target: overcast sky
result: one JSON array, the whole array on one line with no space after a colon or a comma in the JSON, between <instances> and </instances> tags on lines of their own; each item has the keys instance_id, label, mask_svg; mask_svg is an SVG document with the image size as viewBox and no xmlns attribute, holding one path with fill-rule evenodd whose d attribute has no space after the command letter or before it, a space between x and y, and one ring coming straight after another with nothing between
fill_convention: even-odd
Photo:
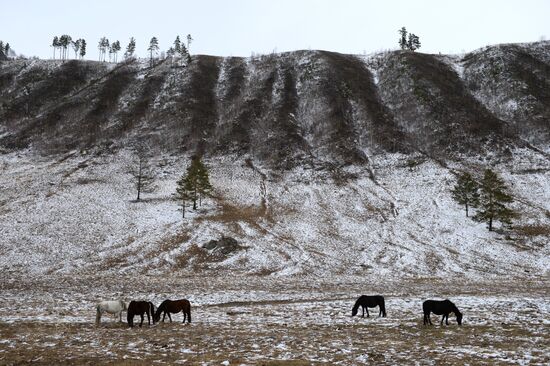
<instances>
[{"instance_id":1,"label":"overcast sky","mask_svg":"<svg viewBox=\"0 0 550 366\"><path fill-rule=\"evenodd\" d=\"M138 55L145 56L148 43L152 36L158 37L161 50L167 50L178 34L184 38L189 32L194 39L190 52L197 54L248 56L252 53L278 52L301 49L320 49L349 53L368 53L397 48L398 30L403 26L420 37L422 45L421 52L438 53L458 53L471 50L490 44L513 42L527 42L550 38L550 0L462 0L458 1L426 0L409 1L367 0L198 0L190 1L148 0L0 0L1 17L0 24L0 40L8 41L19 54L48 58L52 56L51 43L54 35L68 34L75 38L85 38L88 43L88 59L97 59L97 41L104 35L112 42L119 39L124 49L131 35L136 38Z\"/></svg>"}]
</instances>

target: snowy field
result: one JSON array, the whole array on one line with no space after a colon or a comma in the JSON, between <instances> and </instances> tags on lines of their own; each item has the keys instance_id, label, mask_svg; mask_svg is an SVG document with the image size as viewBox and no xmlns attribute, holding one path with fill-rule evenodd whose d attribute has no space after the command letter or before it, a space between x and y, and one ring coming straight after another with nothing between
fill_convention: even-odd
<instances>
[{"instance_id":1,"label":"snowy field","mask_svg":"<svg viewBox=\"0 0 550 366\"><path fill-rule=\"evenodd\" d=\"M550 223L550 172L547 158L530 150L517 150L507 159L441 164L418 156L419 164L410 169L407 155L389 154L369 156L370 165L341 167L345 180L337 182L328 170L313 166L267 176L265 195L261 195L262 174L270 172L255 161L253 168L240 156L208 159L215 195L183 220L172 195L189 159L163 155L153 161L158 178L156 190L137 203L129 171L133 157L128 150L109 155L75 153L51 158L23 152L2 155L0 182L0 270L0 364L94 364L110 363L126 365L174 364L297 365L322 364L548 364L550 360L550 249L548 242ZM484 225L466 218L463 210L449 196L458 170L480 171L490 163L510 185L520 217L513 230L488 232ZM166 298L189 298L193 307L193 323L181 325L181 315L175 315L176 323L131 329L106 317L99 328L94 327L95 304L99 299L151 300L157 305ZM464 326L458 327L453 317L449 327L422 326L422 300L451 298L464 314ZM350 318L351 306L360 294L386 295L388 318ZM206 242L224 236L234 237L242 248L223 257L201 248Z\"/></svg>"},{"instance_id":2,"label":"snowy field","mask_svg":"<svg viewBox=\"0 0 550 366\"><path fill-rule=\"evenodd\" d=\"M101 364L144 365L155 364L230 365L391 364L497 364L544 365L550 362L550 300L548 283L523 281L516 283L446 282L422 280L406 281L344 277L329 281L314 277L295 277L291 278L204 276L190 278L166 275L154 277L146 276L111 278L77 278L47 276L39 280L2 280L2 301L0 305L0 364ZM157 305L165 298L189 298L192 304L192 323L183 325L181 313L173 316L174 323L164 323L132 329L108 316L103 317L101 326L95 327L95 301L101 298L118 298L123 292L127 301L133 299L150 299ZM422 326L421 303L427 298L450 298L464 314L463 326L459 327L451 314L449 326L439 326L439 317L432 315L433 327ZM371 309L371 318L350 317L351 308L357 296L364 293L385 295L388 317L379 319L377 309Z\"/></svg>"}]
</instances>

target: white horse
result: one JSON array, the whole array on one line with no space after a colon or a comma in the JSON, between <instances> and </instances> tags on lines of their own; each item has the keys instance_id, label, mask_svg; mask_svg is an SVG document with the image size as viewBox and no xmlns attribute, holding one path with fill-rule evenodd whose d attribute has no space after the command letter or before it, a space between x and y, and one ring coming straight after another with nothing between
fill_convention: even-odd
<instances>
[{"instance_id":1,"label":"white horse","mask_svg":"<svg viewBox=\"0 0 550 366\"><path fill-rule=\"evenodd\" d=\"M122 322L122 311L127 311L127 305L124 301L120 300L115 300L113 301L105 301L99 302L96 306L96 325L99 325L101 317L104 312L114 315L116 320L117 314L119 318L119 322Z\"/></svg>"}]
</instances>

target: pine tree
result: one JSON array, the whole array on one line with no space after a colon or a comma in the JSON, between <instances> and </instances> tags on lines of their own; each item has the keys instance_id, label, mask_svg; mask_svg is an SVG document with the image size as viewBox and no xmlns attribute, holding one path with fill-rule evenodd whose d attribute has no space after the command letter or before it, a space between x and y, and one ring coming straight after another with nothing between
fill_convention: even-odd
<instances>
[{"instance_id":1,"label":"pine tree","mask_svg":"<svg viewBox=\"0 0 550 366\"><path fill-rule=\"evenodd\" d=\"M118 40L114 43L115 55L115 62L119 61L118 60L118 53L121 49L121 45L119 41Z\"/></svg>"},{"instance_id":2,"label":"pine tree","mask_svg":"<svg viewBox=\"0 0 550 366\"><path fill-rule=\"evenodd\" d=\"M189 193L186 188L186 176L184 173L177 182L176 185L177 183L175 198L178 203L182 208L182 217L185 218L185 212L186 202L190 200L190 196Z\"/></svg>"},{"instance_id":3,"label":"pine tree","mask_svg":"<svg viewBox=\"0 0 550 366\"><path fill-rule=\"evenodd\" d=\"M9 56L9 52L11 49L11 47L9 43L6 43L5 47L4 48L4 53L8 58Z\"/></svg>"},{"instance_id":4,"label":"pine tree","mask_svg":"<svg viewBox=\"0 0 550 366\"><path fill-rule=\"evenodd\" d=\"M68 35L64 34L66 35L62 35L59 39L59 43L61 47L63 52L62 54L62 58L64 61L67 57L67 50L72 41L72 37Z\"/></svg>"},{"instance_id":5,"label":"pine tree","mask_svg":"<svg viewBox=\"0 0 550 366\"><path fill-rule=\"evenodd\" d=\"M181 44L180 38L178 34L174 43L174 52L181 54Z\"/></svg>"},{"instance_id":6,"label":"pine tree","mask_svg":"<svg viewBox=\"0 0 550 366\"><path fill-rule=\"evenodd\" d=\"M118 54L121 48L120 43L118 40L114 42L109 46L109 53L110 61L112 61L117 62L118 56L117 58Z\"/></svg>"},{"instance_id":7,"label":"pine tree","mask_svg":"<svg viewBox=\"0 0 550 366\"><path fill-rule=\"evenodd\" d=\"M126 58L134 57L133 56L135 51L136 45L134 37L131 37L128 45L127 46L124 56Z\"/></svg>"},{"instance_id":8,"label":"pine tree","mask_svg":"<svg viewBox=\"0 0 550 366\"><path fill-rule=\"evenodd\" d=\"M81 39L80 48L80 52L79 54L82 60L86 54L86 43L85 39Z\"/></svg>"},{"instance_id":9,"label":"pine tree","mask_svg":"<svg viewBox=\"0 0 550 366\"><path fill-rule=\"evenodd\" d=\"M106 53L109 48L110 44L108 39L106 37L102 37L99 42L98 44L99 54L99 61L105 61L105 59Z\"/></svg>"},{"instance_id":10,"label":"pine tree","mask_svg":"<svg viewBox=\"0 0 550 366\"><path fill-rule=\"evenodd\" d=\"M504 224L510 225L512 220L517 215L514 211L507 207L505 204L513 202L512 196L508 193L508 188L505 183L496 173L489 169L487 169L484 174L480 187L479 209L473 218L475 221L482 222L486 222L489 231L492 231L493 227L493 221L497 220Z\"/></svg>"},{"instance_id":11,"label":"pine tree","mask_svg":"<svg viewBox=\"0 0 550 366\"><path fill-rule=\"evenodd\" d=\"M59 38L56 36L54 36L51 47L52 45L54 52L54 61L56 57L56 52L60 44L59 42Z\"/></svg>"},{"instance_id":12,"label":"pine tree","mask_svg":"<svg viewBox=\"0 0 550 366\"><path fill-rule=\"evenodd\" d=\"M133 176L136 190L137 192L137 201L140 201L141 197L141 193L149 193L154 190L154 186L155 178L154 173L151 168L147 155L147 150L142 147L137 149L136 155L135 164L131 172Z\"/></svg>"},{"instance_id":13,"label":"pine tree","mask_svg":"<svg viewBox=\"0 0 550 366\"><path fill-rule=\"evenodd\" d=\"M153 54L155 54L158 52L159 48L158 44L158 40L156 37L152 37L151 41L150 39L150 44L147 50L150 51L150 56L151 66L154 66L153 58Z\"/></svg>"},{"instance_id":14,"label":"pine tree","mask_svg":"<svg viewBox=\"0 0 550 366\"><path fill-rule=\"evenodd\" d=\"M467 218L469 211L469 207L477 207L479 200L478 185L472 177L470 173L466 172L458 176L457 182L452 191L452 198L460 204L465 206L466 216Z\"/></svg>"},{"instance_id":15,"label":"pine tree","mask_svg":"<svg viewBox=\"0 0 550 366\"><path fill-rule=\"evenodd\" d=\"M407 31L405 27L403 27L398 31L400 35L399 44L399 45L402 51L403 50L407 49Z\"/></svg>"},{"instance_id":16,"label":"pine tree","mask_svg":"<svg viewBox=\"0 0 550 366\"><path fill-rule=\"evenodd\" d=\"M193 41L193 39L191 35L192 34L188 34L186 40L187 38L187 49L189 53L190 51L190 45Z\"/></svg>"},{"instance_id":17,"label":"pine tree","mask_svg":"<svg viewBox=\"0 0 550 366\"><path fill-rule=\"evenodd\" d=\"M410 33L408 37L407 46L408 49L412 51L414 51L420 48L421 46L419 39L419 37L412 33Z\"/></svg>"},{"instance_id":18,"label":"pine tree","mask_svg":"<svg viewBox=\"0 0 550 366\"><path fill-rule=\"evenodd\" d=\"M79 49L80 51L81 43L81 39L79 39L77 40L72 42L72 47L73 49L75 54L75 58L77 58L78 54Z\"/></svg>"},{"instance_id":19,"label":"pine tree","mask_svg":"<svg viewBox=\"0 0 550 366\"><path fill-rule=\"evenodd\" d=\"M180 199L193 202L193 210L197 210L197 202L202 203L202 199L205 197L211 196L212 191L212 187L209 180L209 175L207 167L202 162L200 158L194 157L191 162L190 166L187 168L187 172L178 182L178 187L181 187L180 192L177 191L177 197Z\"/></svg>"}]
</instances>

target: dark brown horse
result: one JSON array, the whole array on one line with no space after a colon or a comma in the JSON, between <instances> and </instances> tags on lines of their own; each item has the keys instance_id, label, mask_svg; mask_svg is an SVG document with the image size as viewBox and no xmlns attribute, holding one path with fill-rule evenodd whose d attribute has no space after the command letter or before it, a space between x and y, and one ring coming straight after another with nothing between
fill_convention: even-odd
<instances>
[{"instance_id":1,"label":"dark brown horse","mask_svg":"<svg viewBox=\"0 0 550 366\"><path fill-rule=\"evenodd\" d=\"M144 319L144 314L147 314L148 324L151 324L150 320L152 316L154 325L155 321L154 315L155 307L153 303L145 301L131 301L128 306L127 315L127 320L130 327L133 327L133 320L134 316L139 315L141 318L141 323L138 325L141 327L143 323Z\"/></svg>"},{"instance_id":2,"label":"dark brown horse","mask_svg":"<svg viewBox=\"0 0 550 366\"><path fill-rule=\"evenodd\" d=\"M167 314L171 323L172 321L170 313L179 313L181 310L183 313L183 323L185 323L186 318L190 324L191 320L191 309L190 302L184 298L180 300L176 300L174 301L170 300L166 300L161 303L156 312L153 318L155 322L159 322L160 318L160 314L163 313L163 323Z\"/></svg>"},{"instance_id":3,"label":"dark brown horse","mask_svg":"<svg viewBox=\"0 0 550 366\"><path fill-rule=\"evenodd\" d=\"M452 311L456 316L458 325L461 325L463 316L454 303L447 299L442 301L430 300L426 300L423 304L424 321L424 325L432 325L430 317L430 313L432 312L437 315L442 315L441 322L440 324L443 325L443 321L445 320L447 325L449 325L448 320L449 315Z\"/></svg>"},{"instance_id":4,"label":"dark brown horse","mask_svg":"<svg viewBox=\"0 0 550 366\"><path fill-rule=\"evenodd\" d=\"M374 296L370 296L362 295L357 300L354 305L352 309L352 317L356 315L360 306L362 307L362 317L364 317L365 311L366 309L367 317L369 317L368 307L373 308L379 305L379 316L386 317L386 311L384 297L379 295Z\"/></svg>"}]
</instances>

